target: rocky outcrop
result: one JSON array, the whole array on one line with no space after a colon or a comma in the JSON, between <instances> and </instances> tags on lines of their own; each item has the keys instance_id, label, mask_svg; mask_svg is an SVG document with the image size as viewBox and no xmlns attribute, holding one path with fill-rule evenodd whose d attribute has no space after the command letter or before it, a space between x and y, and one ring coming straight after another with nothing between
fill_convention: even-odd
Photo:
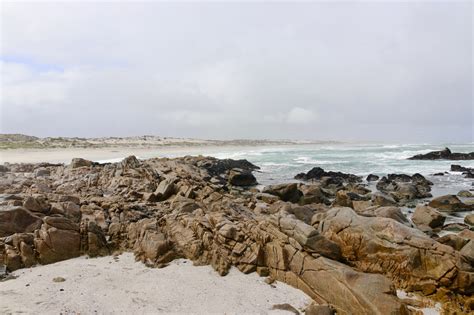
<instances>
[{"instance_id":1,"label":"rocky outcrop","mask_svg":"<svg viewBox=\"0 0 474 315\"><path fill-rule=\"evenodd\" d=\"M413 200L423 198L427 198L432 196L430 192L433 183L420 174L415 174L411 176L403 174L389 174L381 178L376 187L378 190L392 197L397 203L404 204Z\"/></svg>"},{"instance_id":2,"label":"rocky outcrop","mask_svg":"<svg viewBox=\"0 0 474 315\"><path fill-rule=\"evenodd\" d=\"M319 167L315 167L306 173L301 173L297 174L294 178L300 180L308 181L311 180L321 180L324 178L330 178L332 182L339 183L354 183L361 182L361 177L351 174L344 173L340 172L326 171Z\"/></svg>"},{"instance_id":3,"label":"rocky outcrop","mask_svg":"<svg viewBox=\"0 0 474 315\"><path fill-rule=\"evenodd\" d=\"M233 180L234 173L250 172L256 167L246 162L201 157L165 158L139 160L132 156L119 163L99 164L74 167L59 165L41 166L49 171L49 176L33 176L37 165L27 166L9 165L9 171L0 176L0 189L12 197L0 202L0 207L27 201L31 207L42 212L20 211L37 218L37 225L23 225L17 230L8 230L0 241L0 260L11 270L40 263L49 263L84 254L92 256L106 255L112 251L133 250L137 259L152 267L164 267L175 258L189 258L197 265L209 264L222 276L233 266L246 273L255 272L270 279L283 281L306 292L319 305L329 305L340 314L406 314L410 312L405 302L397 298L395 288L404 288L453 304L457 310L466 310L467 296L472 293L471 241L446 240L444 245L414 229L390 196L381 201L366 188L349 178L323 177L315 183L293 183L270 186L259 192L254 188L238 187ZM41 184L50 188L51 192L40 192ZM26 169L30 172L12 173L13 169ZM348 205L357 210L341 207L336 205Z\"/></svg>"},{"instance_id":4,"label":"rocky outcrop","mask_svg":"<svg viewBox=\"0 0 474 315\"><path fill-rule=\"evenodd\" d=\"M472 267L459 252L448 246L443 245L429 238L420 231L406 226L389 219L364 217L358 216L351 208L335 208L328 211L326 217L316 223L320 233L324 236L340 245L343 257L349 261L360 270L367 272L384 273L402 287L414 291L420 291L426 294L434 294L440 286L462 294L472 294L474 290L474 271Z\"/></svg>"},{"instance_id":5,"label":"rocky outcrop","mask_svg":"<svg viewBox=\"0 0 474 315\"><path fill-rule=\"evenodd\" d=\"M430 229L441 228L444 224L446 217L437 211L433 208L426 206L418 205L415 210L412 219L413 223L418 227L423 230Z\"/></svg>"},{"instance_id":6,"label":"rocky outcrop","mask_svg":"<svg viewBox=\"0 0 474 315\"><path fill-rule=\"evenodd\" d=\"M448 148L443 149L445 150L438 151L434 151L424 154L422 154L416 155L407 159L412 160L441 160L439 159L446 160L474 160L474 152L466 153L452 153L450 149Z\"/></svg>"},{"instance_id":7,"label":"rocky outcrop","mask_svg":"<svg viewBox=\"0 0 474 315\"><path fill-rule=\"evenodd\" d=\"M376 175L372 174L369 174L366 179L368 182L377 181L381 178L380 177Z\"/></svg>"}]
</instances>

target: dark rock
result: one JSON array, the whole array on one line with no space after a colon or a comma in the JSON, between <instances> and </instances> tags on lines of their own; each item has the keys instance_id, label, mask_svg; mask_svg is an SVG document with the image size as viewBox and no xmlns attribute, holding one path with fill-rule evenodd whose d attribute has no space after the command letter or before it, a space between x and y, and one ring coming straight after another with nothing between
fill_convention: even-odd
<instances>
[{"instance_id":1,"label":"dark rock","mask_svg":"<svg viewBox=\"0 0 474 315\"><path fill-rule=\"evenodd\" d=\"M454 172L470 172L474 171L474 168L462 167L464 166L458 165L451 165L451 166L450 170Z\"/></svg>"},{"instance_id":2,"label":"dark rock","mask_svg":"<svg viewBox=\"0 0 474 315\"><path fill-rule=\"evenodd\" d=\"M376 175L372 174L369 174L366 179L368 182L375 181L379 180L380 177Z\"/></svg>"},{"instance_id":3,"label":"dark rock","mask_svg":"<svg viewBox=\"0 0 474 315\"><path fill-rule=\"evenodd\" d=\"M474 152L466 153L452 153L450 149L448 148L443 149L445 150L440 151L436 151L430 152L426 154L421 154L408 158L410 160L438 160L442 159L447 160L473 160L474 158Z\"/></svg>"},{"instance_id":4,"label":"dark rock","mask_svg":"<svg viewBox=\"0 0 474 315\"><path fill-rule=\"evenodd\" d=\"M417 199L431 197L431 187L433 183L420 174L415 174L412 176L404 174L389 174L381 178L376 186L378 190L389 195L401 204Z\"/></svg>"},{"instance_id":5,"label":"dark rock","mask_svg":"<svg viewBox=\"0 0 474 315\"><path fill-rule=\"evenodd\" d=\"M99 164L94 162L80 158L73 158L70 164L70 166L72 169L80 167L89 167L97 164Z\"/></svg>"},{"instance_id":6,"label":"dark rock","mask_svg":"<svg viewBox=\"0 0 474 315\"><path fill-rule=\"evenodd\" d=\"M302 173L298 174L293 178L306 181L313 180L320 180L324 178L324 177L328 177L338 181L353 183L361 182L361 178L358 176L352 174L348 174L340 172L335 172L331 171L327 172L319 167L315 167L306 173Z\"/></svg>"},{"instance_id":7,"label":"dark rock","mask_svg":"<svg viewBox=\"0 0 474 315\"><path fill-rule=\"evenodd\" d=\"M234 169L230 171L228 180L231 185L236 186L252 186L257 185L257 181L255 177L251 172L252 171L247 171L239 169Z\"/></svg>"},{"instance_id":8,"label":"dark rock","mask_svg":"<svg viewBox=\"0 0 474 315\"><path fill-rule=\"evenodd\" d=\"M263 191L264 193L268 193L279 197L281 200L290 202L294 203L298 203L303 194L298 188L298 187L297 183L289 183L291 184L286 184L272 185L265 187Z\"/></svg>"}]
</instances>

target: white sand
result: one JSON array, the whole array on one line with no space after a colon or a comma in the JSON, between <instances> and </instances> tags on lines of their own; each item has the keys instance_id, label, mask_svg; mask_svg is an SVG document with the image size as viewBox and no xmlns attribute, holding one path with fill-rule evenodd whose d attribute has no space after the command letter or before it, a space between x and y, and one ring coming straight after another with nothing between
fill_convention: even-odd
<instances>
[{"instance_id":1,"label":"white sand","mask_svg":"<svg viewBox=\"0 0 474 315\"><path fill-rule=\"evenodd\" d=\"M288 311L272 310L273 305L287 303L300 310L310 303L310 298L300 291L282 283L267 284L256 274L245 275L236 269L232 269L228 276L221 277L209 266L196 267L188 260L176 260L167 267L161 269L149 268L134 260L133 254L126 253L119 256L117 260L111 256L93 259L82 257L61 262L55 264L19 270L13 273L19 278L0 282L0 314L18 313L35 314L135 314L184 313L207 314L211 313L242 314L263 314L268 313L292 314ZM65 277L65 282L52 282L55 277Z\"/></svg>"}]
</instances>

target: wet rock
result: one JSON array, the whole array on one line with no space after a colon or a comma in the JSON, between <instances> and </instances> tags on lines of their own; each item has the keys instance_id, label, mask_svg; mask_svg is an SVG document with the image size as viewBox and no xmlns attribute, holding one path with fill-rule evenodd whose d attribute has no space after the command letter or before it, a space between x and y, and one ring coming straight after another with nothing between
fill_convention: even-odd
<instances>
[{"instance_id":1,"label":"wet rock","mask_svg":"<svg viewBox=\"0 0 474 315\"><path fill-rule=\"evenodd\" d=\"M433 200L429 202L429 206L443 212L449 212L468 211L474 209L474 207L470 205L468 205L462 202L457 196L453 195L445 195L433 199Z\"/></svg>"},{"instance_id":2,"label":"wet rock","mask_svg":"<svg viewBox=\"0 0 474 315\"><path fill-rule=\"evenodd\" d=\"M366 179L368 182L375 181L379 180L380 177L376 175L372 174L369 174Z\"/></svg>"},{"instance_id":3,"label":"wet rock","mask_svg":"<svg viewBox=\"0 0 474 315\"><path fill-rule=\"evenodd\" d=\"M293 178L306 181L313 180L320 180L324 178L324 177L328 177L338 181L354 183L361 182L361 177L351 174L330 171L328 172L323 169L319 167L315 167L306 173L302 173L298 174Z\"/></svg>"},{"instance_id":4,"label":"wet rock","mask_svg":"<svg viewBox=\"0 0 474 315\"><path fill-rule=\"evenodd\" d=\"M459 191L457 195L458 197L469 198L474 197L474 193L473 195L470 191L464 190L460 191Z\"/></svg>"},{"instance_id":5,"label":"wet rock","mask_svg":"<svg viewBox=\"0 0 474 315\"><path fill-rule=\"evenodd\" d=\"M451 165L450 170L454 172L470 172L474 171L474 168L462 167L464 166L458 165Z\"/></svg>"},{"instance_id":6,"label":"wet rock","mask_svg":"<svg viewBox=\"0 0 474 315\"><path fill-rule=\"evenodd\" d=\"M432 196L430 192L433 184L420 174L415 174L411 176L404 174L389 174L381 178L376 187L378 190L392 197L398 203L404 204L415 199L426 198Z\"/></svg>"},{"instance_id":7,"label":"wet rock","mask_svg":"<svg viewBox=\"0 0 474 315\"><path fill-rule=\"evenodd\" d=\"M474 152L468 153L452 153L450 149L448 148L443 149L445 150L430 152L426 154L421 154L408 158L410 160L441 160L439 159L448 160L473 160L474 158Z\"/></svg>"}]
</instances>

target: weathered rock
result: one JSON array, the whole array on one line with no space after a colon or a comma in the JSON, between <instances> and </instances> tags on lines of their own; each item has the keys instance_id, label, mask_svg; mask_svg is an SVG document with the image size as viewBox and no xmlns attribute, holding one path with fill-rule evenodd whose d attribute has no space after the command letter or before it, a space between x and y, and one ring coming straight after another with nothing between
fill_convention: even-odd
<instances>
[{"instance_id":1,"label":"weathered rock","mask_svg":"<svg viewBox=\"0 0 474 315\"><path fill-rule=\"evenodd\" d=\"M295 203L299 202L300 198L304 195L303 194L298 188L298 187L297 183L291 183L289 184L271 185L264 188L263 191L265 193L271 194L279 197L281 200Z\"/></svg>"},{"instance_id":2,"label":"weathered rock","mask_svg":"<svg viewBox=\"0 0 474 315\"><path fill-rule=\"evenodd\" d=\"M469 214L464 218L464 222L469 225L473 226L474 224L474 214Z\"/></svg>"},{"instance_id":3,"label":"weathered rock","mask_svg":"<svg viewBox=\"0 0 474 315\"><path fill-rule=\"evenodd\" d=\"M397 202L391 197L384 194L379 193L375 193L373 194L372 195L372 201L374 205L383 206L396 206L397 204Z\"/></svg>"},{"instance_id":4,"label":"weathered rock","mask_svg":"<svg viewBox=\"0 0 474 315\"><path fill-rule=\"evenodd\" d=\"M411 176L404 174L389 174L386 176L382 177L375 187L382 192L389 195L397 202L403 204L415 199L431 197L431 187L433 184L420 174L415 174Z\"/></svg>"},{"instance_id":5,"label":"weathered rock","mask_svg":"<svg viewBox=\"0 0 474 315\"><path fill-rule=\"evenodd\" d=\"M228 180L231 185L238 186L252 186L257 185L257 181L255 177L250 171L246 171L239 169L232 169L229 174L229 176Z\"/></svg>"},{"instance_id":6,"label":"weathered rock","mask_svg":"<svg viewBox=\"0 0 474 315\"><path fill-rule=\"evenodd\" d=\"M423 227L428 227L432 229L441 228L444 224L446 217L432 207L419 205L416 208L412 217L412 220L415 225Z\"/></svg>"},{"instance_id":7,"label":"weathered rock","mask_svg":"<svg viewBox=\"0 0 474 315\"><path fill-rule=\"evenodd\" d=\"M42 220L23 207L14 207L16 208L4 209L0 209L0 237L3 237L11 235L15 233L32 232L40 227L42 223Z\"/></svg>"},{"instance_id":8,"label":"weathered rock","mask_svg":"<svg viewBox=\"0 0 474 315\"><path fill-rule=\"evenodd\" d=\"M469 198L474 197L474 193L473 195L470 191L464 190L460 191L459 191L457 195L458 197Z\"/></svg>"},{"instance_id":9,"label":"weathered rock","mask_svg":"<svg viewBox=\"0 0 474 315\"><path fill-rule=\"evenodd\" d=\"M442 159L447 160L473 160L474 158L474 152L468 153L452 153L450 149L448 148L443 149L445 150L439 151L433 151L426 154L421 154L408 158L410 160L438 160Z\"/></svg>"},{"instance_id":10,"label":"weathered rock","mask_svg":"<svg viewBox=\"0 0 474 315\"><path fill-rule=\"evenodd\" d=\"M457 196L453 195L444 195L446 196L441 196L433 199L429 204L430 207L438 209L440 211L448 212L467 211L474 209L474 207L466 204L461 201Z\"/></svg>"},{"instance_id":11,"label":"weathered rock","mask_svg":"<svg viewBox=\"0 0 474 315\"><path fill-rule=\"evenodd\" d=\"M447 245L458 251L460 251L469 241L469 240L454 234L448 234L444 236L437 239L439 243Z\"/></svg>"},{"instance_id":12,"label":"weathered rock","mask_svg":"<svg viewBox=\"0 0 474 315\"><path fill-rule=\"evenodd\" d=\"M474 171L474 168L462 167L464 166L458 165L451 165L450 170L454 172L470 172Z\"/></svg>"},{"instance_id":13,"label":"weathered rock","mask_svg":"<svg viewBox=\"0 0 474 315\"><path fill-rule=\"evenodd\" d=\"M404 215L400 209L401 208L390 206L384 206L386 207L381 207L374 210L374 213L376 217L380 217L389 218L406 225L409 225L409 222L405 215Z\"/></svg>"},{"instance_id":14,"label":"weathered rock","mask_svg":"<svg viewBox=\"0 0 474 315\"><path fill-rule=\"evenodd\" d=\"M157 200L160 201L168 199L171 196L176 192L176 188L174 183L174 179L166 179L162 181L161 181L156 190L154 194L155 194Z\"/></svg>"},{"instance_id":15,"label":"weathered rock","mask_svg":"<svg viewBox=\"0 0 474 315\"><path fill-rule=\"evenodd\" d=\"M73 158L70 164L70 168L75 169L73 168L85 167L89 167L95 164L94 162L80 158Z\"/></svg>"},{"instance_id":16,"label":"weathered rock","mask_svg":"<svg viewBox=\"0 0 474 315\"><path fill-rule=\"evenodd\" d=\"M360 271L384 273L401 286L416 291L422 291L426 294L433 293L439 285L446 287L455 292L459 292L463 294L471 294L474 290L474 276L471 267L462 262L460 255L448 246L442 245L429 238L420 231L408 227L390 219L358 216L351 208L335 208L327 211L327 217L319 225L318 231L324 236L340 245L343 257L353 263Z\"/></svg>"},{"instance_id":17,"label":"weathered rock","mask_svg":"<svg viewBox=\"0 0 474 315\"><path fill-rule=\"evenodd\" d=\"M46 168L42 167L35 169L34 173L35 175L35 177L45 177L50 176L50 170Z\"/></svg>"},{"instance_id":18,"label":"weathered rock","mask_svg":"<svg viewBox=\"0 0 474 315\"><path fill-rule=\"evenodd\" d=\"M50 210L50 206L43 197L36 197L28 196L25 200L23 204L23 207L33 212L38 212L47 214Z\"/></svg>"}]
</instances>

